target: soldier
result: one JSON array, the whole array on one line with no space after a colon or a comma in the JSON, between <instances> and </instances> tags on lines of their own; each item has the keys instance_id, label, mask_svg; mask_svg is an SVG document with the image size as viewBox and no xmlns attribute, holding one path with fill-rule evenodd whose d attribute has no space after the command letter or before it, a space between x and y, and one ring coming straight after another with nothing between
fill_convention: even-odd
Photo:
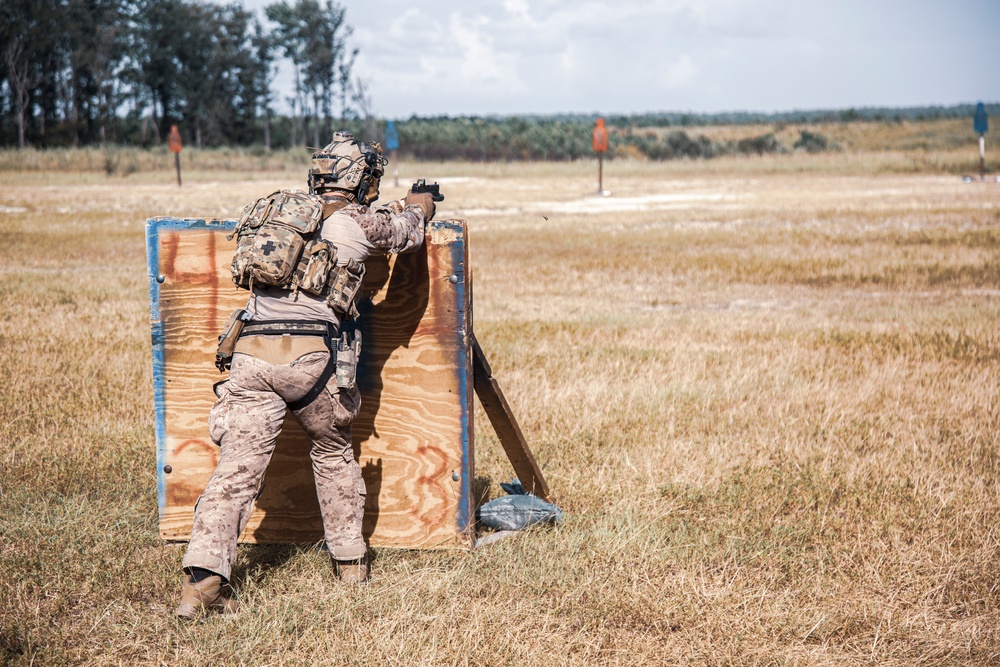
<instances>
[{"instance_id":1,"label":"soldier","mask_svg":"<svg viewBox=\"0 0 1000 667\"><path fill-rule=\"evenodd\" d=\"M349 583L366 583L370 572L362 528L366 488L352 449L351 430L361 399L353 377L361 340L339 332L342 321L356 314L354 303L364 274L364 262L371 253L405 253L421 247L425 225L436 212L431 194L410 194L386 207L368 208L377 197L386 162L377 143L358 142L349 132L337 132L330 144L312 156L308 194L296 191L277 192L246 207L235 231L238 241L232 269L235 283L252 291L246 309L235 312L220 344L219 370L231 367L230 377L216 388L218 399L209 416L209 433L221 449L219 462L196 506L190 543L182 564L186 575L176 616L192 619L202 609L221 610L228 606L220 588L229 578L239 536L249 518L288 408L292 409L311 441L311 458L327 544L339 579Z\"/></svg>"}]
</instances>

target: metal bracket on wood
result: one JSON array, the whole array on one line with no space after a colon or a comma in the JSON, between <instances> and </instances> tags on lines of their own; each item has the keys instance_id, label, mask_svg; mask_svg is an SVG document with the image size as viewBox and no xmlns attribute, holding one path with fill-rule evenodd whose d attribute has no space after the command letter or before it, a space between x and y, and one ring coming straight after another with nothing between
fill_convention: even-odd
<instances>
[{"instance_id":1,"label":"metal bracket on wood","mask_svg":"<svg viewBox=\"0 0 1000 667\"><path fill-rule=\"evenodd\" d=\"M478 342L473 334L472 339L474 374L474 389L522 485L526 491L546 500L550 500L550 493L542 473L507 402Z\"/></svg>"}]
</instances>

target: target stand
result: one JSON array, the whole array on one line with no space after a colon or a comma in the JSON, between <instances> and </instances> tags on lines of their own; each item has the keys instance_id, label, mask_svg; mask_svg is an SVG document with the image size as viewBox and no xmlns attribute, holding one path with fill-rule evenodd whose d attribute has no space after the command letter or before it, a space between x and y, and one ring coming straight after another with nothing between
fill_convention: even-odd
<instances>
[{"instance_id":1,"label":"target stand","mask_svg":"<svg viewBox=\"0 0 1000 667\"><path fill-rule=\"evenodd\" d=\"M470 548L475 540L473 392L478 396L524 488L546 499L550 491L472 331L472 296L466 222L455 220L429 222L423 248L410 254L368 259L363 298L359 304L363 348L357 376L362 395L361 411L353 427L353 446L364 476L367 492L363 533L371 546L402 548ZM152 218L146 226L151 315L158 496L160 537L172 541L189 540L195 504L218 462L219 449L208 437L207 417L215 399L212 386L223 377L213 366L217 337L232 311L245 305L249 294L233 285L229 269L236 241L226 239L236 221L165 218ZM266 475L266 484L240 541L255 543L317 543L324 537L309 455L309 440L289 412Z\"/></svg>"}]
</instances>

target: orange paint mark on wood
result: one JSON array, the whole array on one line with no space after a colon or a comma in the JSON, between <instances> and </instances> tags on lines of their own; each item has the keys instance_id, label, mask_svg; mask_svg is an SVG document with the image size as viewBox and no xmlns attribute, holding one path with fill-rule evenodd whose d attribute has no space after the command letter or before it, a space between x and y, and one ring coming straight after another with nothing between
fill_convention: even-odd
<instances>
[{"instance_id":1,"label":"orange paint mark on wood","mask_svg":"<svg viewBox=\"0 0 1000 667\"><path fill-rule=\"evenodd\" d=\"M184 441L174 449L168 459L172 468L171 474L167 476L166 484L167 504L173 506L194 505L204 488L199 479L192 479L190 475L184 475L185 471L193 468L213 470L218 463L219 453L219 448L205 438L193 438Z\"/></svg>"}]
</instances>

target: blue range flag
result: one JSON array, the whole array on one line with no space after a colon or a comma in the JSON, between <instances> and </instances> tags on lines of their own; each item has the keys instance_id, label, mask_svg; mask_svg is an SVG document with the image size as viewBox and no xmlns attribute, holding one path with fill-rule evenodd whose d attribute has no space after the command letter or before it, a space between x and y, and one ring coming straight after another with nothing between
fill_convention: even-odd
<instances>
[{"instance_id":1,"label":"blue range flag","mask_svg":"<svg viewBox=\"0 0 1000 667\"><path fill-rule=\"evenodd\" d=\"M983 103L979 102L977 105L974 117L974 131L978 134L985 134L988 130L988 117Z\"/></svg>"},{"instance_id":2,"label":"blue range flag","mask_svg":"<svg viewBox=\"0 0 1000 667\"><path fill-rule=\"evenodd\" d=\"M391 151L399 150L399 137L397 129L393 120L388 120L385 135L385 149Z\"/></svg>"}]
</instances>

